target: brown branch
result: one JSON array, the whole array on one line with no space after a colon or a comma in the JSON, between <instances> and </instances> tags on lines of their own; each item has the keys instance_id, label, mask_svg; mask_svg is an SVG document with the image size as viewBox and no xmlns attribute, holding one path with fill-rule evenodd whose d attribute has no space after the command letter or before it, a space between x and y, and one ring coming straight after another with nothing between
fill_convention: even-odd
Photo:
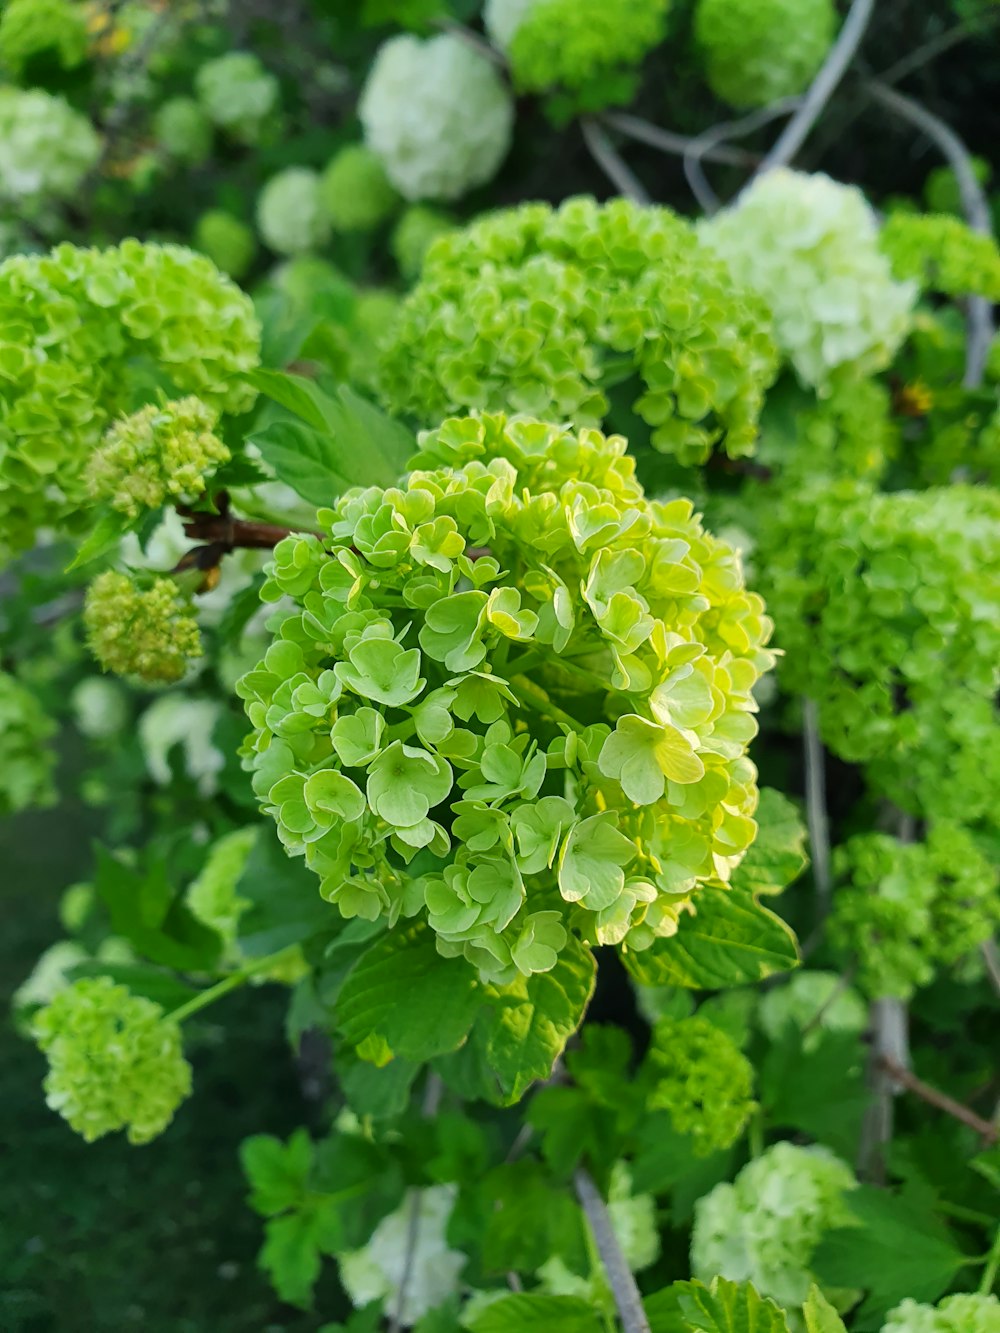
<instances>
[{"instance_id":1,"label":"brown branch","mask_svg":"<svg viewBox=\"0 0 1000 1333\"><path fill-rule=\"evenodd\" d=\"M968 1107L920 1079L904 1066L886 1055L880 1055L877 1062L896 1082L928 1104L946 1113L975 1131L988 1143L993 1144L1000 1136L1000 1127L982 1118Z\"/></svg>"},{"instance_id":2,"label":"brown branch","mask_svg":"<svg viewBox=\"0 0 1000 1333\"><path fill-rule=\"evenodd\" d=\"M299 530L269 523L235 518L229 515L186 511L177 510L185 520L184 533L191 540L221 547L224 552L236 549L273 549L281 540Z\"/></svg>"}]
</instances>

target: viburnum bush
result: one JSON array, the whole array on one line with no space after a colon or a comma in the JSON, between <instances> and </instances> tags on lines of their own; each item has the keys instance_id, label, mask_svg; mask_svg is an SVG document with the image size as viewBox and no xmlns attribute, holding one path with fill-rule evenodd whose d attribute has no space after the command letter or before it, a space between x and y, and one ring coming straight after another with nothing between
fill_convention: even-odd
<instances>
[{"instance_id":1,"label":"viburnum bush","mask_svg":"<svg viewBox=\"0 0 1000 1333\"><path fill-rule=\"evenodd\" d=\"M23 1134L45 1133L39 1191L74 1141L122 1137L164 1162L207 1121L205 1161L241 1167L250 1213L224 1228L259 1238L258 1275L215 1264L210 1297L176 1281L159 1328L337 1333L998 1333L1000 1146L995 1059L1000 917L1000 354L991 305L1000 295L987 160L973 158L947 121L991 147L956 78L919 82L929 62L989 49L999 16L982 4L906 18L833 3L356 0L272 6L10 0L0 20L0 481L0 802L19 883L32 841L67 842L64 892L43 908L61 936L17 962L11 1020L42 1072ZM0 1292L0 1326L29 1329L36 1257L80 1242L33 1230L12 1250L13 1302ZM216 1072L235 1043L227 997L244 986L252 1020L243 1079ZM156 1302L140 1293L92 1327L126 1327ZM209 1175L177 1185L178 1198L215 1198Z\"/></svg>"}]
</instances>

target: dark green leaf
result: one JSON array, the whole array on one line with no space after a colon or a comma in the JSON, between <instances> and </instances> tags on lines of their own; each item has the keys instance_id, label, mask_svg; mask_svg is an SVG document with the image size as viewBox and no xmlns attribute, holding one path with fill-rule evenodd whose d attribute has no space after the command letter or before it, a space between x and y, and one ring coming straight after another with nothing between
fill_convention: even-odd
<instances>
[{"instance_id":1,"label":"dark green leaf","mask_svg":"<svg viewBox=\"0 0 1000 1333\"><path fill-rule=\"evenodd\" d=\"M868 1095L864 1082L865 1051L857 1035L824 1033L815 1049L804 1052L800 1037L790 1035L769 1050L760 1067L760 1094L768 1124L801 1130L849 1160L854 1157Z\"/></svg>"}]
</instances>

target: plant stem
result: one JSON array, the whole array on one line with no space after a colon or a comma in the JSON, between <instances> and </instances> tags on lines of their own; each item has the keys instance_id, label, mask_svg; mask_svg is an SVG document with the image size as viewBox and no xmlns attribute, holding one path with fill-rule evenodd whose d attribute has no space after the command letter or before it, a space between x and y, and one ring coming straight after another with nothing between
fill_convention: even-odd
<instances>
[{"instance_id":1,"label":"plant stem","mask_svg":"<svg viewBox=\"0 0 1000 1333\"><path fill-rule=\"evenodd\" d=\"M578 1198L585 1214L614 1297L624 1333L652 1333L635 1279L626 1261L614 1231L606 1205L589 1173L580 1167L574 1174L574 1184Z\"/></svg>"},{"instance_id":2,"label":"plant stem","mask_svg":"<svg viewBox=\"0 0 1000 1333\"><path fill-rule=\"evenodd\" d=\"M288 950L284 949L277 952L254 960L235 972L230 974L212 986L203 990L182 1005L168 1014L168 1018L180 1024L200 1010L209 1006L219 999L242 986L252 976L270 966Z\"/></svg>"},{"instance_id":3,"label":"plant stem","mask_svg":"<svg viewBox=\"0 0 1000 1333\"><path fill-rule=\"evenodd\" d=\"M892 1139L894 1123L894 1098L902 1088L897 1071L906 1069L908 1061L908 1015L904 1002L894 997L881 997L871 1003L872 1047L868 1075L872 1098L865 1115L859 1149L858 1170L877 1183L883 1183L885 1178L885 1149Z\"/></svg>"},{"instance_id":4,"label":"plant stem","mask_svg":"<svg viewBox=\"0 0 1000 1333\"><path fill-rule=\"evenodd\" d=\"M756 174L762 175L771 170L791 163L818 120L859 48L874 10L876 0L854 0L839 34L824 63L798 109L764 159Z\"/></svg>"},{"instance_id":5,"label":"plant stem","mask_svg":"<svg viewBox=\"0 0 1000 1333\"><path fill-rule=\"evenodd\" d=\"M226 549L272 549L282 540L298 530L274 524L242 519L210 513L195 512L185 517L184 533L191 540L220 544Z\"/></svg>"},{"instance_id":6,"label":"plant stem","mask_svg":"<svg viewBox=\"0 0 1000 1333\"><path fill-rule=\"evenodd\" d=\"M639 117L624 112L606 111L599 117L602 124L630 138L667 153L682 156L690 150L694 142L693 138L660 127ZM729 147L719 144L706 146L699 154L703 160L728 165L751 167L759 162L759 156L742 149Z\"/></svg>"},{"instance_id":7,"label":"plant stem","mask_svg":"<svg viewBox=\"0 0 1000 1333\"><path fill-rule=\"evenodd\" d=\"M998 1227L978 1290L980 1295L987 1296L993 1291L1000 1265L1000 1227Z\"/></svg>"},{"instance_id":8,"label":"plant stem","mask_svg":"<svg viewBox=\"0 0 1000 1333\"><path fill-rule=\"evenodd\" d=\"M749 134L778 118L795 110L803 99L796 97L781 99L770 105L756 110L738 119L720 123L708 129L691 140L684 154L684 167L686 178L697 200L706 213L711 214L718 210L720 201L708 181L702 168L701 162L708 159L709 151L715 151L722 142Z\"/></svg>"},{"instance_id":9,"label":"plant stem","mask_svg":"<svg viewBox=\"0 0 1000 1333\"><path fill-rule=\"evenodd\" d=\"M920 1079L907 1068L889 1055L880 1055L878 1062L894 1081L927 1103L946 1113L975 1131L988 1143L994 1143L999 1135L997 1125L985 1120L969 1108Z\"/></svg>"},{"instance_id":10,"label":"plant stem","mask_svg":"<svg viewBox=\"0 0 1000 1333\"><path fill-rule=\"evenodd\" d=\"M878 80L870 80L865 88L875 101L916 127L937 146L953 170L959 187L963 210L970 228L981 235L992 236L992 223L988 199L975 173L970 153L961 139L946 123L912 98L898 92ZM994 331L992 305L988 298L973 295L966 303L967 340L966 347L966 364L963 387L976 390L982 386L988 354Z\"/></svg>"},{"instance_id":11,"label":"plant stem","mask_svg":"<svg viewBox=\"0 0 1000 1333\"><path fill-rule=\"evenodd\" d=\"M592 157L621 195L643 205L650 204L650 197L641 183L618 153L598 121L591 117L585 117L579 122L584 141Z\"/></svg>"},{"instance_id":12,"label":"plant stem","mask_svg":"<svg viewBox=\"0 0 1000 1333\"><path fill-rule=\"evenodd\" d=\"M818 706L813 699L803 699L803 733L807 814L813 876L819 905L819 916L824 918L830 909L832 896L831 856L829 822L826 803L825 754L820 735Z\"/></svg>"},{"instance_id":13,"label":"plant stem","mask_svg":"<svg viewBox=\"0 0 1000 1333\"><path fill-rule=\"evenodd\" d=\"M985 940L981 947L982 954L990 980L996 993L1000 996L1000 953L995 940Z\"/></svg>"}]
</instances>

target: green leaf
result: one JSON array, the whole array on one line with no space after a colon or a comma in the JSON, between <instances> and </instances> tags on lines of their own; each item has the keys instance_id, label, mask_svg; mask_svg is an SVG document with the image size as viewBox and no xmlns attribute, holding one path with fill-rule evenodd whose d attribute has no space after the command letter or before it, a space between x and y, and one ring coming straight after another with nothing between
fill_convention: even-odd
<instances>
[{"instance_id":1,"label":"green leaf","mask_svg":"<svg viewBox=\"0 0 1000 1333\"><path fill-rule=\"evenodd\" d=\"M330 414L331 400L311 379L286 372L258 368L247 376L248 380L263 394L321 433L328 430L332 424Z\"/></svg>"},{"instance_id":2,"label":"green leaf","mask_svg":"<svg viewBox=\"0 0 1000 1333\"><path fill-rule=\"evenodd\" d=\"M319 895L315 876L301 862L288 857L272 830L261 827L236 888L236 895L250 904L240 918L238 944L243 953L250 957L261 957L307 940L321 931L336 925L337 915Z\"/></svg>"},{"instance_id":3,"label":"green leaf","mask_svg":"<svg viewBox=\"0 0 1000 1333\"><path fill-rule=\"evenodd\" d=\"M825 1144L845 1158L853 1158L868 1097L865 1081L865 1050L858 1036L853 1034L824 1033L815 1049L803 1051L800 1034L790 1034L770 1049L759 1068L760 1096L767 1122L772 1126L796 1129Z\"/></svg>"},{"instance_id":4,"label":"green leaf","mask_svg":"<svg viewBox=\"0 0 1000 1333\"><path fill-rule=\"evenodd\" d=\"M629 973L642 984L658 986L675 985L698 989L722 989L756 982L799 965L797 942L790 927L745 890L704 888L695 894L696 916L682 916L676 935L656 942L648 951L623 953L623 960Z\"/></svg>"},{"instance_id":5,"label":"green leaf","mask_svg":"<svg viewBox=\"0 0 1000 1333\"><path fill-rule=\"evenodd\" d=\"M481 1241L481 1259L486 1274L497 1275L511 1271L531 1273L548 1257L557 1256L573 1268L585 1263L587 1240L582 1211L570 1189L554 1183L550 1173L538 1162L525 1159L497 1167L483 1179L478 1196L485 1223Z\"/></svg>"},{"instance_id":6,"label":"green leaf","mask_svg":"<svg viewBox=\"0 0 1000 1333\"><path fill-rule=\"evenodd\" d=\"M817 1286L814 1284L811 1288L803 1309L807 1333L847 1333L846 1327L842 1319Z\"/></svg>"},{"instance_id":7,"label":"green leaf","mask_svg":"<svg viewBox=\"0 0 1000 1333\"><path fill-rule=\"evenodd\" d=\"M66 568L66 573L78 568L100 557L115 547L131 526L130 520L123 514L109 510L99 518L89 534L76 551L73 559Z\"/></svg>"},{"instance_id":8,"label":"green leaf","mask_svg":"<svg viewBox=\"0 0 1000 1333\"><path fill-rule=\"evenodd\" d=\"M467 1325L472 1333L528 1333L531 1329L541 1333L602 1333L604 1326L597 1314L588 1303L576 1297L527 1294L515 1294L496 1301L477 1314Z\"/></svg>"},{"instance_id":9,"label":"green leaf","mask_svg":"<svg viewBox=\"0 0 1000 1333\"><path fill-rule=\"evenodd\" d=\"M596 961L588 948L572 937L551 971L520 978L506 988L490 987L487 992L489 1009L480 1016L471 1039L482 1047L484 1059L495 1080L503 1105L517 1102L534 1081L547 1078L570 1037L579 1028L596 983Z\"/></svg>"},{"instance_id":10,"label":"green leaf","mask_svg":"<svg viewBox=\"0 0 1000 1333\"><path fill-rule=\"evenodd\" d=\"M340 993L336 1016L340 1032L356 1047L370 1038L381 1038L394 1054L419 1063L454 1050L465 1040L484 996L473 967L463 958L446 959L437 952L434 933L423 922L390 930L369 947L349 972Z\"/></svg>"},{"instance_id":11,"label":"green leaf","mask_svg":"<svg viewBox=\"0 0 1000 1333\"><path fill-rule=\"evenodd\" d=\"M823 1238L814 1257L813 1270L826 1287L864 1288L869 1294L859 1313L863 1320L879 1318L907 1296L919 1302L933 1303L947 1290L956 1272L969 1261L954 1244L947 1229L928 1211L905 1197L895 1196L866 1185L850 1192L844 1200L861 1225L833 1230Z\"/></svg>"},{"instance_id":12,"label":"green leaf","mask_svg":"<svg viewBox=\"0 0 1000 1333\"><path fill-rule=\"evenodd\" d=\"M277 419L252 431L248 439L260 449L262 456L273 469L279 479L311 504L320 507L332 504L338 496L354 484L348 474L341 470L329 436L296 420Z\"/></svg>"},{"instance_id":13,"label":"green leaf","mask_svg":"<svg viewBox=\"0 0 1000 1333\"><path fill-rule=\"evenodd\" d=\"M732 877L732 887L754 893L774 894L781 891L793 882L808 865L807 832L796 806L778 790L762 788L756 818L759 833Z\"/></svg>"},{"instance_id":14,"label":"green leaf","mask_svg":"<svg viewBox=\"0 0 1000 1333\"><path fill-rule=\"evenodd\" d=\"M789 1327L784 1313L774 1302L759 1295L749 1282L737 1283L716 1276L709 1287L698 1281L678 1282L648 1298L645 1305L652 1333L788 1333Z\"/></svg>"},{"instance_id":15,"label":"green leaf","mask_svg":"<svg viewBox=\"0 0 1000 1333\"><path fill-rule=\"evenodd\" d=\"M258 1264L268 1275L279 1297L286 1302L305 1308L310 1304L314 1285L320 1274L323 1235L326 1219L321 1211L312 1212L304 1211L269 1219L265 1229L265 1241L258 1257Z\"/></svg>"},{"instance_id":16,"label":"green leaf","mask_svg":"<svg viewBox=\"0 0 1000 1333\"><path fill-rule=\"evenodd\" d=\"M243 1171L251 1186L250 1202L255 1211L267 1217L295 1207L305 1196L313 1160L313 1145L308 1133L303 1127L295 1131L286 1143L270 1135L256 1135L244 1140L240 1146L240 1158Z\"/></svg>"}]
</instances>

